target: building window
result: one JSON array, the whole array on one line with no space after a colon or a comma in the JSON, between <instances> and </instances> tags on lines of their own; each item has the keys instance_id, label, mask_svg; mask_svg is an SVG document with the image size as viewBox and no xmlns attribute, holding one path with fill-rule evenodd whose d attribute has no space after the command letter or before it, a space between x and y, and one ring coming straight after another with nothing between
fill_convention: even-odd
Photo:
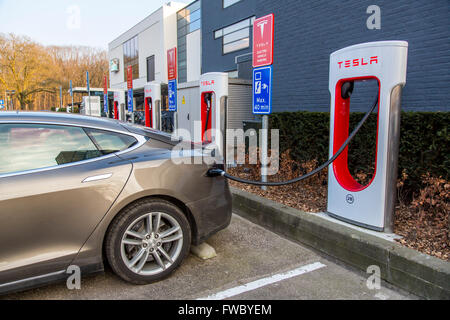
<instances>
[{"instance_id":1,"label":"building window","mask_svg":"<svg viewBox=\"0 0 450 320\"><path fill-rule=\"evenodd\" d=\"M155 81L155 57L154 55L147 58L147 82L150 82Z\"/></svg>"},{"instance_id":2,"label":"building window","mask_svg":"<svg viewBox=\"0 0 450 320\"><path fill-rule=\"evenodd\" d=\"M124 80L126 83L127 79L127 68L132 65L133 73L133 80L138 79L139 77L139 52L138 37L136 36L123 44L124 60Z\"/></svg>"},{"instance_id":3,"label":"building window","mask_svg":"<svg viewBox=\"0 0 450 320\"><path fill-rule=\"evenodd\" d=\"M234 4L239 2L243 0L223 0L223 8L226 8L233 5Z\"/></svg>"},{"instance_id":4,"label":"building window","mask_svg":"<svg viewBox=\"0 0 450 320\"><path fill-rule=\"evenodd\" d=\"M178 42L177 46L178 54L178 81L181 83L187 82L187 52L186 41L189 34L201 29L201 4L200 0L192 3L187 7L177 13Z\"/></svg>"},{"instance_id":5,"label":"building window","mask_svg":"<svg viewBox=\"0 0 450 320\"><path fill-rule=\"evenodd\" d=\"M217 39L222 38L223 46L223 54L227 54L233 52L245 49L250 47L250 40L251 28L255 20L255 16L247 19L234 24L214 32L214 38Z\"/></svg>"}]
</instances>

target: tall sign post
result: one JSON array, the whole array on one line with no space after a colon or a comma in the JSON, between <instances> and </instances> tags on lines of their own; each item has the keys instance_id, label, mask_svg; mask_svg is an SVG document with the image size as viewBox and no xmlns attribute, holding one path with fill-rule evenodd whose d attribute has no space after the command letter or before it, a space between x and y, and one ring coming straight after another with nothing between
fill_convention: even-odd
<instances>
[{"instance_id":1,"label":"tall sign post","mask_svg":"<svg viewBox=\"0 0 450 320\"><path fill-rule=\"evenodd\" d=\"M104 77L104 111L106 115L107 118L109 118L109 108L108 91L108 77L106 74Z\"/></svg>"},{"instance_id":2,"label":"tall sign post","mask_svg":"<svg viewBox=\"0 0 450 320\"><path fill-rule=\"evenodd\" d=\"M134 123L134 119L133 108L134 110L133 101L133 71L132 66L129 66L127 69L127 77L128 97L128 112L132 114L132 123Z\"/></svg>"},{"instance_id":3,"label":"tall sign post","mask_svg":"<svg viewBox=\"0 0 450 320\"><path fill-rule=\"evenodd\" d=\"M74 113L74 101L73 88L73 84L71 79L70 82L70 90L69 90L72 102L72 108L71 112ZM67 107L67 111L69 114L69 110Z\"/></svg>"},{"instance_id":4,"label":"tall sign post","mask_svg":"<svg viewBox=\"0 0 450 320\"><path fill-rule=\"evenodd\" d=\"M172 49L168 50L167 56L168 66L168 78L169 82L168 84L169 106L169 111L174 113L174 131L178 130L178 118L177 95L177 47Z\"/></svg>"},{"instance_id":5,"label":"tall sign post","mask_svg":"<svg viewBox=\"0 0 450 320\"><path fill-rule=\"evenodd\" d=\"M274 51L274 13L255 20L253 28L253 65L254 69L253 74L253 113L256 115L262 115L261 159L262 165L261 174L262 178L262 182L267 182L268 154L268 142L269 120L269 116L272 112L272 89L273 73ZM262 187L263 190L267 190L267 187Z\"/></svg>"},{"instance_id":6,"label":"tall sign post","mask_svg":"<svg viewBox=\"0 0 450 320\"><path fill-rule=\"evenodd\" d=\"M64 108L63 107L63 103L62 92L62 86L60 86L60 109Z\"/></svg>"},{"instance_id":7,"label":"tall sign post","mask_svg":"<svg viewBox=\"0 0 450 320\"><path fill-rule=\"evenodd\" d=\"M87 82L88 100L89 112L88 114L91 115L91 101L90 86L90 82L89 73L87 70L86 74Z\"/></svg>"}]
</instances>

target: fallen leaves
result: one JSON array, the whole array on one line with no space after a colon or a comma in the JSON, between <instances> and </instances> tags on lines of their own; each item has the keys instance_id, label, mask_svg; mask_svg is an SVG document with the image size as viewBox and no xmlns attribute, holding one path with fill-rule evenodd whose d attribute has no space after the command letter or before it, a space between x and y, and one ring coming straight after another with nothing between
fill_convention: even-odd
<instances>
[{"instance_id":1,"label":"fallen leaves","mask_svg":"<svg viewBox=\"0 0 450 320\"><path fill-rule=\"evenodd\" d=\"M396 208L395 223L395 233L405 237L397 242L405 246L450 262L450 218L449 213L450 183L444 179L431 177L429 174L423 177L423 187L418 195L411 201L405 201L402 192L402 187L407 176L403 174L398 182L400 202ZM274 188L269 188L265 192L259 187L240 184L235 182L229 182L232 186L302 211L316 213L325 212L327 203L327 170L324 171L308 180L293 185ZM279 172L268 181L286 181L308 173L317 168L317 161L311 161L301 164L297 163L291 159L288 152L281 155ZM249 180L260 181L261 165L246 165L229 170L230 174ZM362 180L367 180L366 175L360 174L358 178Z\"/></svg>"}]
</instances>

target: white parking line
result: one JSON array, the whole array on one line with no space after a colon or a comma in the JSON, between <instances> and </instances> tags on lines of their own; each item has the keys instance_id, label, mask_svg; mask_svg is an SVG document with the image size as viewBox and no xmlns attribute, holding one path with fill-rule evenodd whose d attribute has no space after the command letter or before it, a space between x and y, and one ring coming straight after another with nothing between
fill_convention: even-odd
<instances>
[{"instance_id":1,"label":"white parking line","mask_svg":"<svg viewBox=\"0 0 450 320\"><path fill-rule=\"evenodd\" d=\"M327 266L319 262L318 262L316 263L301 267L291 271L282 274L278 274L270 277L258 280L244 285L229 289L207 297L198 299L196 300L222 300L236 296L246 292L252 291L269 285L312 272Z\"/></svg>"}]
</instances>

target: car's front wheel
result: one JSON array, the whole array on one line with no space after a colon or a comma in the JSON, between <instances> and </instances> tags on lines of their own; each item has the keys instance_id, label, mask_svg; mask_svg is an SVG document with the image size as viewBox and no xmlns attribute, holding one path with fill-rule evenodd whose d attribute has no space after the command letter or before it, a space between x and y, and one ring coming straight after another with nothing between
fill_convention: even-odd
<instances>
[{"instance_id":1,"label":"car's front wheel","mask_svg":"<svg viewBox=\"0 0 450 320\"><path fill-rule=\"evenodd\" d=\"M162 280L171 274L174 270L178 268L189 252L191 241L191 231L189 223L182 211L176 206L169 202L157 199L147 199L136 203L123 211L113 222L109 229L106 239L105 248L108 261L114 272L123 279L129 282L140 285L147 284Z\"/></svg>"}]
</instances>

